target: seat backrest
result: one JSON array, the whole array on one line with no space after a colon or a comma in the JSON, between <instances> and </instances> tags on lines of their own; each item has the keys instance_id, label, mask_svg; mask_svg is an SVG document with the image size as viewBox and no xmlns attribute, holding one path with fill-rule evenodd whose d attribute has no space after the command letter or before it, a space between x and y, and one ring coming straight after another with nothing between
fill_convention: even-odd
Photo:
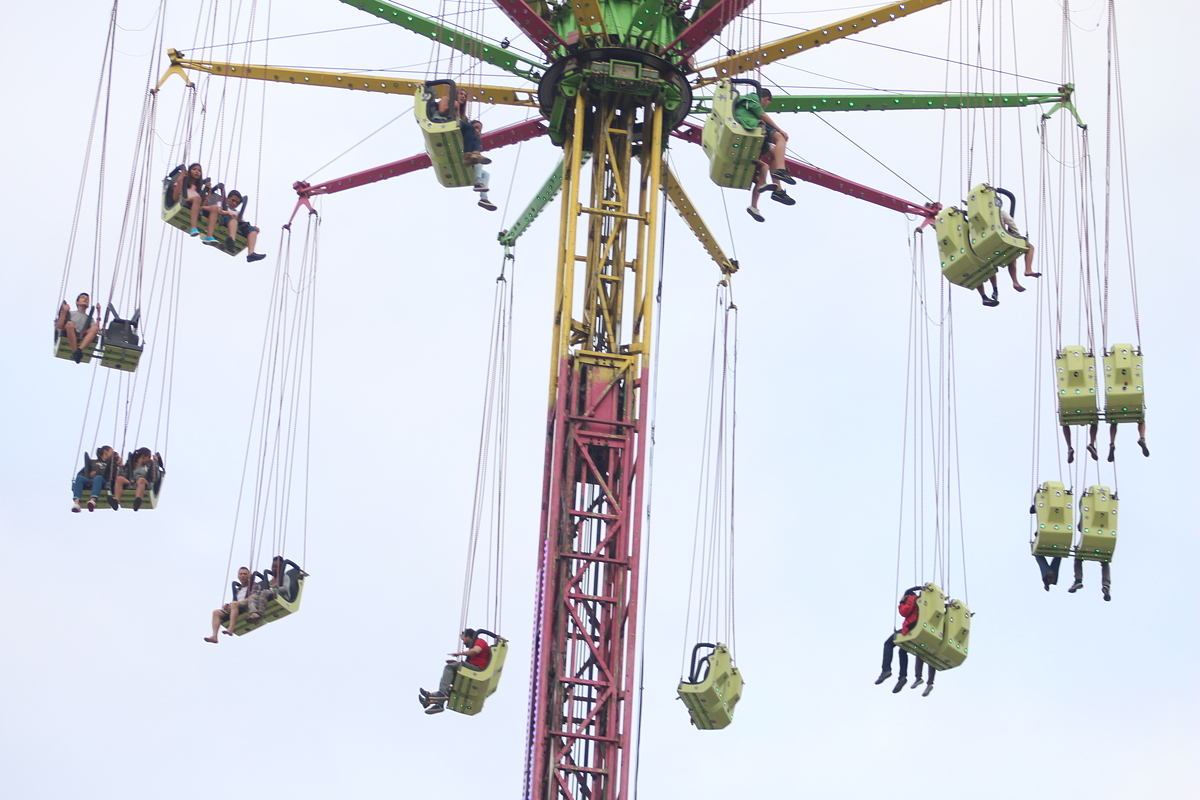
<instances>
[{"instance_id":1,"label":"seat backrest","mask_svg":"<svg viewBox=\"0 0 1200 800\"><path fill-rule=\"evenodd\" d=\"M1055 362L1056 387L1059 401L1059 421L1061 425L1089 424L1098 420L1095 357L1082 345L1065 345Z\"/></svg>"},{"instance_id":2,"label":"seat backrest","mask_svg":"<svg viewBox=\"0 0 1200 800\"><path fill-rule=\"evenodd\" d=\"M300 570L294 568L287 570L281 581L281 593L288 602L294 602L298 593L300 582L303 576Z\"/></svg>"},{"instance_id":3,"label":"seat backrest","mask_svg":"<svg viewBox=\"0 0 1200 800\"><path fill-rule=\"evenodd\" d=\"M1062 557L1069 553L1074 537L1074 499L1071 493L1060 481L1046 481L1040 486L1034 502L1037 519L1037 527L1033 553L1037 555Z\"/></svg>"}]
</instances>

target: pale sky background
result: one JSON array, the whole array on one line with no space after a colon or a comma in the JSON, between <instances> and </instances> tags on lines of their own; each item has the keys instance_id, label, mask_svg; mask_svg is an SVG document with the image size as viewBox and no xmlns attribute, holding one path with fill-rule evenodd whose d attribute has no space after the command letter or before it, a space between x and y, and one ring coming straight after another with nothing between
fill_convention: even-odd
<instances>
[{"instance_id":1,"label":"pale sky background","mask_svg":"<svg viewBox=\"0 0 1200 800\"><path fill-rule=\"evenodd\" d=\"M409 98L253 84L238 174L269 257L254 266L185 241L166 485L157 511L68 513L92 368L50 358L50 333L108 17L106 2L9 7L3 100L10 225L2 261L6 376L0 388L10 456L0 468L0 597L10 616L0 662L0 795L9 798L206 798L252 791L297 798L430 796L463 791L513 798L521 792L557 205L518 243L504 616L511 651L503 683L479 717L421 715L415 689L435 683L459 614L493 285L502 257L494 233L510 223L559 157L546 138L498 151L492 167L494 215L422 172L323 199L306 590L301 613L248 636L204 645L210 611L221 602L266 310L294 179L327 180L419 152L422 140L408 115L328 167L326 163L401 112ZM1082 592L1043 591L1027 543L1030 482L1058 476L1058 432L1043 414L1035 468L1033 375L1050 357L1035 350L1037 291L1017 295L1001 280L1001 306L985 310L975 295L955 288L960 454L973 646L965 666L940 676L931 697L874 686L881 643L894 620L912 219L802 183L793 209L765 201L766 225L748 219L742 194L713 187L700 148L673 142L670 159L709 223L742 265L733 286L740 313L737 658L747 683L735 724L721 732L694 731L674 693L681 659L715 268L674 213L668 215L650 552L639 792L645 796L866 798L933 791L965 798L1191 798L1200 794L1196 621L1186 584L1200 552L1193 530L1198 273L1180 259L1193 230L1197 73L1192 33L1200 20L1192 3L1121 4L1119 26L1152 458L1142 459L1127 427L1118 436L1122 527L1110 604L1101 600L1097 565L1088 564ZM769 80L795 91L944 90L948 38L958 44L958 18L943 6L859 37L912 53L842 41L767 70ZM953 204L970 188L958 147L961 113L829 114L828 121L931 198ZM147 69L165 70L165 54L153 51L153 2L123 3L113 95L102 273L110 275ZM430 43L396 27L380 26L271 42L271 63L329 69L399 69L424 78ZM1056 249L1078 261L1073 233L1059 246L1039 224L1037 115L1032 108L986 118L1003 132L1004 161L989 170L980 153L971 176L1010 187L1047 272ZM1071 14L1078 109L1090 125L1097 192L1103 191L1105 3L1090 1ZM1050 0L1020 0L1016 68L1001 89L1048 92L1062 78L1061 7ZM793 151L818 166L918 202L924 198L816 118L788 116ZM375 24L375 18L331 0L274 3L270 30L277 37ZM834 21L865 7L770 2L765 20L806 28ZM1110 342L1134 338L1124 261L1115 255ZM196 6L172 5L165 44L193 53ZM176 79L160 95L159 136L169 142L184 92ZM90 229L84 224L67 295L87 287ZM500 11L487 10L483 30L496 39L513 32ZM519 108L484 111L488 129L523 118ZM920 268L938 285L932 239ZM249 544L240 530L232 566L246 562ZM154 174L173 167L160 144ZM147 240L157 248L162 223L153 218ZM789 31L764 23L765 41ZM517 85L485 67L488 81Z\"/></svg>"}]
</instances>

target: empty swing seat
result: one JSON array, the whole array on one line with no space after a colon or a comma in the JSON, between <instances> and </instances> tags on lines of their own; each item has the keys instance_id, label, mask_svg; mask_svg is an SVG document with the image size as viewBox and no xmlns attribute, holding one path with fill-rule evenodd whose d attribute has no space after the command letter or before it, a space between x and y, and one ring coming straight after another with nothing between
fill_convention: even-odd
<instances>
[{"instance_id":1,"label":"empty swing seat","mask_svg":"<svg viewBox=\"0 0 1200 800\"><path fill-rule=\"evenodd\" d=\"M946 599L940 587L932 583L926 583L922 588L917 600L919 614L917 622L908 634L897 633L893 640L896 645L928 662L928 657L937 652L944 640Z\"/></svg>"},{"instance_id":2,"label":"empty swing seat","mask_svg":"<svg viewBox=\"0 0 1200 800\"><path fill-rule=\"evenodd\" d=\"M1099 412L1096 391L1096 373L1095 358L1081 345L1065 346L1055 362L1055 368L1059 405L1059 425L1089 425L1099 421Z\"/></svg>"},{"instance_id":3,"label":"empty swing seat","mask_svg":"<svg viewBox=\"0 0 1200 800\"><path fill-rule=\"evenodd\" d=\"M1141 422L1145 421L1143 375L1143 356L1132 344L1121 343L1113 345L1103 359L1105 387L1105 419L1110 422Z\"/></svg>"},{"instance_id":4,"label":"empty swing seat","mask_svg":"<svg viewBox=\"0 0 1200 800\"><path fill-rule=\"evenodd\" d=\"M747 189L752 185L764 144L765 130L762 126L748 130L737 119L734 113L735 104L739 95L730 80L721 80L717 85L712 101L712 108L703 125L702 147L710 162L710 179L720 187Z\"/></svg>"},{"instance_id":5,"label":"empty swing seat","mask_svg":"<svg viewBox=\"0 0 1200 800\"><path fill-rule=\"evenodd\" d=\"M699 663L695 662L695 649L693 653L693 672L690 680L680 681L677 694L687 707L693 725L702 730L713 730L726 728L732 722L736 705L741 698L743 687L742 673L733 664L731 654L725 644L719 643L713 646L713 651Z\"/></svg>"},{"instance_id":6,"label":"empty swing seat","mask_svg":"<svg viewBox=\"0 0 1200 800\"><path fill-rule=\"evenodd\" d=\"M1055 481L1046 481L1040 486L1034 502L1037 521L1037 526L1032 551L1034 555L1053 557L1063 557L1069 555L1074 537L1074 525L1073 496L1063 483Z\"/></svg>"},{"instance_id":7,"label":"empty swing seat","mask_svg":"<svg viewBox=\"0 0 1200 800\"><path fill-rule=\"evenodd\" d=\"M966 660L969 650L970 622L971 612L963 600L951 599L946 607L943 640L938 649L930 656L924 655L920 657L938 670L951 669L960 665Z\"/></svg>"},{"instance_id":8,"label":"empty swing seat","mask_svg":"<svg viewBox=\"0 0 1200 800\"><path fill-rule=\"evenodd\" d=\"M968 196L969 244L977 259L991 266L994 272L1007 265L1029 249L1025 238L1014 235L1004 225L1001 216L1002 199L995 189L984 183L973 188Z\"/></svg>"},{"instance_id":9,"label":"empty swing seat","mask_svg":"<svg viewBox=\"0 0 1200 800\"><path fill-rule=\"evenodd\" d=\"M267 624L291 615L299 610L306 576L301 570L294 568L288 570L285 576L286 591L278 594L268 601L259 620L248 620L248 614L240 614L233 630L234 635L240 636L258 629Z\"/></svg>"},{"instance_id":10,"label":"empty swing seat","mask_svg":"<svg viewBox=\"0 0 1200 800\"><path fill-rule=\"evenodd\" d=\"M1110 561L1115 550L1118 522L1117 518L1118 500L1107 486L1092 485L1081 497L1080 543L1076 549L1075 557L1083 560Z\"/></svg>"},{"instance_id":11,"label":"empty swing seat","mask_svg":"<svg viewBox=\"0 0 1200 800\"><path fill-rule=\"evenodd\" d=\"M136 371L143 349L137 333L140 310L129 320L120 319L110 305L109 310L112 315L112 319L101 333L101 365L108 368L131 372Z\"/></svg>"},{"instance_id":12,"label":"empty swing seat","mask_svg":"<svg viewBox=\"0 0 1200 800\"><path fill-rule=\"evenodd\" d=\"M968 244L968 220L958 208L948 207L938 213L935 223L940 262L943 275L951 283L973 290L995 275L997 269L996 265L978 258Z\"/></svg>"},{"instance_id":13,"label":"empty swing seat","mask_svg":"<svg viewBox=\"0 0 1200 800\"><path fill-rule=\"evenodd\" d=\"M483 711L484 701L496 691L500 681L508 647L507 640L491 633L495 641L490 647L490 658L486 667L481 670L471 669L464 664L459 666L457 675L446 706L447 709L466 715L475 715Z\"/></svg>"},{"instance_id":14,"label":"empty swing seat","mask_svg":"<svg viewBox=\"0 0 1200 800\"><path fill-rule=\"evenodd\" d=\"M474 168L464 164L463 134L458 120L439 117L437 113L437 98L432 88L437 85L447 85L452 101L458 92L453 81L430 81L414 94L416 119L422 131L426 150L431 160L434 173L441 185L450 188L472 186L474 182Z\"/></svg>"},{"instance_id":15,"label":"empty swing seat","mask_svg":"<svg viewBox=\"0 0 1200 800\"><path fill-rule=\"evenodd\" d=\"M178 169L163 179L161 218L168 224L186 233L191 231L190 209L182 203L182 197L172 203L171 194L171 187L178 174ZM224 244L213 249L226 255L235 256L241 253L247 246L247 240L240 230L237 230L234 246L231 250ZM198 229L202 232L207 232L208 212L201 211L198 222ZM220 226L218 221L218 225L214 232L215 237L223 240L228 234L227 227Z\"/></svg>"}]
</instances>

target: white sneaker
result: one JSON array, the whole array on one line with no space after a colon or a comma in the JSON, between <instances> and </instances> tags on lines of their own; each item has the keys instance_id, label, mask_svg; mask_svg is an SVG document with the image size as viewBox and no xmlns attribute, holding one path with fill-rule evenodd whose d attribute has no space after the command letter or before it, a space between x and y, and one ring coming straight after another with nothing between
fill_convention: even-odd
<instances>
[{"instance_id":1,"label":"white sneaker","mask_svg":"<svg viewBox=\"0 0 1200 800\"><path fill-rule=\"evenodd\" d=\"M80 513L81 511L80 501L77 499L73 501L71 512L76 513Z\"/></svg>"},{"instance_id":2,"label":"white sneaker","mask_svg":"<svg viewBox=\"0 0 1200 800\"><path fill-rule=\"evenodd\" d=\"M89 512L94 512L96 505L94 498L90 498L87 503L87 508Z\"/></svg>"}]
</instances>

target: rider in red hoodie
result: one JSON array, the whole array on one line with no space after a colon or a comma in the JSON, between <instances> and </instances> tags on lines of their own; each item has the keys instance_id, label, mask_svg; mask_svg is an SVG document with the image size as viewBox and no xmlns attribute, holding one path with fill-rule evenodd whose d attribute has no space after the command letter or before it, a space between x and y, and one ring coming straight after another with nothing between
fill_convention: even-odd
<instances>
[{"instance_id":1,"label":"rider in red hoodie","mask_svg":"<svg viewBox=\"0 0 1200 800\"><path fill-rule=\"evenodd\" d=\"M919 610L917 606L917 594L922 587L914 586L905 591L898 606L898 611L905 618L901 629L890 634L885 641L883 652L882 673L876 681L876 685L881 684L892 675L892 657L895 646L894 637L896 633L905 634L909 633L916 624L919 616ZM892 693L900 692L907 682L908 653L901 648L900 653L900 673L898 681Z\"/></svg>"}]
</instances>

